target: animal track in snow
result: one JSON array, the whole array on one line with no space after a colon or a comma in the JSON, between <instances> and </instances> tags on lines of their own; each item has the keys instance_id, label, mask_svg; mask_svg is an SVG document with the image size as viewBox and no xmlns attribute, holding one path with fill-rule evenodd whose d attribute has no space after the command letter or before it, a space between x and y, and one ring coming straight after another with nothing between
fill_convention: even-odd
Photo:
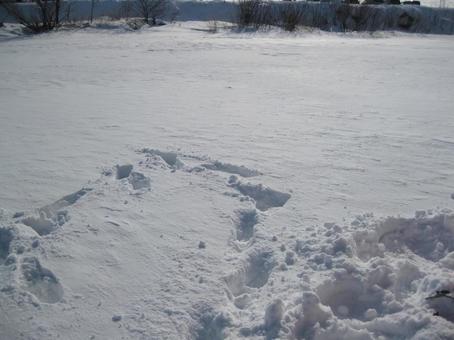
<instances>
[{"instance_id":1,"label":"animal track in snow","mask_svg":"<svg viewBox=\"0 0 454 340\"><path fill-rule=\"evenodd\" d=\"M237 240L242 241L247 241L253 237L254 231L254 227L258 222L258 215L256 209L244 209L236 211L236 217L235 221L236 227L236 236Z\"/></svg>"},{"instance_id":2,"label":"animal track in snow","mask_svg":"<svg viewBox=\"0 0 454 340\"><path fill-rule=\"evenodd\" d=\"M63 296L63 288L54 274L49 270L41 266L40 261L35 257L29 256L22 259L21 268L22 273L25 280L25 289L35 296L41 301L47 303L55 303L61 300Z\"/></svg>"},{"instance_id":3,"label":"animal track in snow","mask_svg":"<svg viewBox=\"0 0 454 340\"><path fill-rule=\"evenodd\" d=\"M248 288L260 288L266 284L273 269L277 263L271 250L262 250L254 249L248 256L248 257L241 267L236 271L225 278L228 287L233 296L237 296L247 292Z\"/></svg>"}]
</instances>

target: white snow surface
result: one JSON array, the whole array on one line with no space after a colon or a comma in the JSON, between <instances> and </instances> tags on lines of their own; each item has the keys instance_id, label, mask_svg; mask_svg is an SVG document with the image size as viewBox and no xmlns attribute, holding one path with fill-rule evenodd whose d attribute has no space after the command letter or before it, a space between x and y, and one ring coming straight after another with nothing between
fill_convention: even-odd
<instances>
[{"instance_id":1,"label":"white snow surface","mask_svg":"<svg viewBox=\"0 0 454 340\"><path fill-rule=\"evenodd\" d=\"M252 33L223 30L215 34L207 33L208 23L188 22L132 32L117 24L17 38L4 32L0 36L0 339L290 339L454 339L454 301L447 297L425 300L439 290L454 290L454 195L453 37L393 33L335 34L303 31L291 34L276 30Z\"/></svg>"}]
</instances>

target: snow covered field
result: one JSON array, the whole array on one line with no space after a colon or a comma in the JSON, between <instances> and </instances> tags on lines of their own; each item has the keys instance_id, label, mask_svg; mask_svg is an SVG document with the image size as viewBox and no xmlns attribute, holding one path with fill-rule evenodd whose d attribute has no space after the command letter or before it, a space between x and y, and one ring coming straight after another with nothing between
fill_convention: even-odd
<instances>
[{"instance_id":1,"label":"snow covered field","mask_svg":"<svg viewBox=\"0 0 454 340\"><path fill-rule=\"evenodd\" d=\"M364 339L449 339L454 337L454 303L448 298L424 300L438 290L454 290L454 216L449 209L454 209L454 152L453 83L454 37L394 33L350 34L263 32L259 33L207 32L207 23L189 22L132 32L109 26L20 38L1 34L0 47L0 332L2 339L230 339L247 338Z\"/></svg>"}]
</instances>

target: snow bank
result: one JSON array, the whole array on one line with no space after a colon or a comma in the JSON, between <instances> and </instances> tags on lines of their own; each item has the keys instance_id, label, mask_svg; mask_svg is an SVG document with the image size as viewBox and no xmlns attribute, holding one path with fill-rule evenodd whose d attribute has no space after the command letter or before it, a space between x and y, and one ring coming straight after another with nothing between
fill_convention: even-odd
<instances>
[{"instance_id":1,"label":"snow bank","mask_svg":"<svg viewBox=\"0 0 454 340\"><path fill-rule=\"evenodd\" d=\"M398 30L416 33L454 34L454 10L416 6L396 5L349 5L338 3L323 3L301 2L292 3L278 2L264 2L255 9L251 19L253 25L263 26L272 25L278 25L285 26L283 11L296 13L296 24L302 26L316 27L323 30L340 32L347 31L361 31Z\"/></svg>"},{"instance_id":2,"label":"snow bank","mask_svg":"<svg viewBox=\"0 0 454 340\"><path fill-rule=\"evenodd\" d=\"M448 8L438 8L419 6L395 5L347 5L336 2L331 3L325 2L320 3L314 2L295 2L290 4L286 2L262 2L255 10L252 16L252 24L260 26L275 25L282 25L282 11L287 8L302 13L297 20L300 26L316 27L323 30L340 32L345 31L361 31L398 30L415 33L454 34L454 9ZM237 3L212 1L207 2L191 1L174 3L163 19L183 21L206 21L213 20L237 23L239 10ZM116 19L125 18L120 1L101 1L95 7L94 18L109 17ZM69 17L70 21L88 20L91 3L86 1L78 1L71 4L71 13ZM6 22L12 21L5 13L0 12ZM27 4L22 4L22 8L32 8ZM137 16L133 12L127 16Z\"/></svg>"}]
</instances>

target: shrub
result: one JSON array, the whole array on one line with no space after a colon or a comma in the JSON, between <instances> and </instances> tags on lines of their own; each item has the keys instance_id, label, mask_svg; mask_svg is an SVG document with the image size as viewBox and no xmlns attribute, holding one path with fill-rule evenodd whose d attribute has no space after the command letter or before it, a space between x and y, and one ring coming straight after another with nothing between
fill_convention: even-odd
<instances>
[{"instance_id":1,"label":"shrub","mask_svg":"<svg viewBox=\"0 0 454 340\"><path fill-rule=\"evenodd\" d=\"M275 25L276 21L273 12L272 3L259 0L240 0L238 3L238 15L237 20L239 27L248 27L252 26L258 29L258 28L270 26Z\"/></svg>"},{"instance_id":2,"label":"shrub","mask_svg":"<svg viewBox=\"0 0 454 340\"><path fill-rule=\"evenodd\" d=\"M117 15L119 19L124 18L129 18L132 16L134 8L134 4L133 1L129 0L125 0L120 3L120 6L118 11L118 15Z\"/></svg>"},{"instance_id":3,"label":"shrub","mask_svg":"<svg viewBox=\"0 0 454 340\"><path fill-rule=\"evenodd\" d=\"M262 27L269 27L275 25L276 25L276 20L274 15L273 14L273 7L271 3L262 1L259 5L257 9L256 14L254 17L254 26L258 29Z\"/></svg>"},{"instance_id":4,"label":"shrub","mask_svg":"<svg viewBox=\"0 0 454 340\"><path fill-rule=\"evenodd\" d=\"M143 19L146 24L157 25L157 19L165 14L168 8L169 4L168 0L136 0L135 7L136 11Z\"/></svg>"},{"instance_id":5,"label":"shrub","mask_svg":"<svg viewBox=\"0 0 454 340\"><path fill-rule=\"evenodd\" d=\"M301 6L298 6L298 4L286 4L281 7L279 12L282 26L285 30L290 31L294 31L297 26L301 24L304 12Z\"/></svg>"},{"instance_id":6,"label":"shrub","mask_svg":"<svg viewBox=\"0 0 454 340\"><path fill-rule=\"evenodd\" d=\"M24 10L24 7L13 2L0 1L0 6L12 17L20 24L26 27L25 28L34 33L38 33L51 30L60 25L60 18L59 16L61 8L61 0L50 1L46 0L33 0L33 7L28 11Z\"/></svg>"},{"instance_id":7,"label":"shrub","mask_svg":"<svg viewBox=\"0 0 454 340\"><path fill-rule=\"evenodd\" d=\"M241 27L245 27L250 26L257 21L257 16L259 8L261 1L259 0L240 0L238 4L238 25Z\"/></svg>"}]
</instances>

